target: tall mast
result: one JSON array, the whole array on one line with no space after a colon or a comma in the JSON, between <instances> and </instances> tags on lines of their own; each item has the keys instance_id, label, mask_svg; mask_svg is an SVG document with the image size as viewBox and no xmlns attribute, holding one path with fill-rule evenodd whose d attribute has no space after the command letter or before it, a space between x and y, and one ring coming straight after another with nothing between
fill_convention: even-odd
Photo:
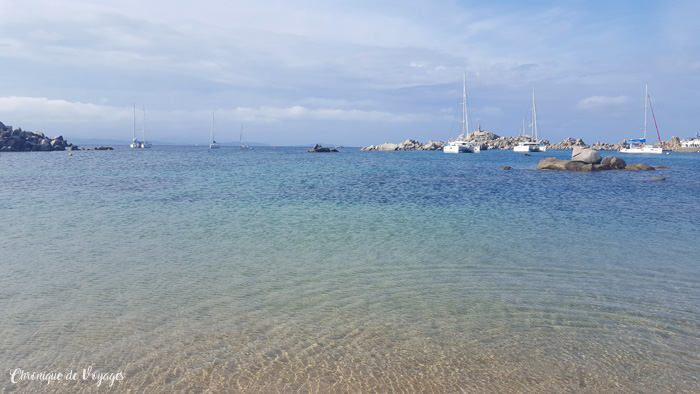
<instances>
[{"instance_id":1,"label":"tall mast","mask_svg":"<svg viewBox=\"0 0 700 394\"><path fill-rule=\"evenodd\" d=\"M536 117L535 95L534 83L533 85L532 102L533 122L533 130L535 142L539 141L538 138L537 126Z\"/></svg>"},{"instance_id":2,"label":"tall mast","mask_svg":"<svg viewBox=\"0 0 700 394\"><path fill-rule=\"evenodd\" d=\"M136 120L135 108L135 104L134 102L133 109L134 113L133 120L133 131L132 136L134 142L136 140L135 136Z\"/></svg>"},{"instance_id":3,"label":"tall mast","mask_svg":"<svg viewBox=\"0 0 700 394\"><path fill-rule=\"evenodd\" d=\"M464 71L463 76L463 100L462 107L463 111L462 124L462 134L466 136L468 132L468 117L467 113L466 90L466 74Z\"/></svg>"},{"instance_id":4,"label":"tall mast","mask_svg":"<svg viewBox=\"0 0 700 394\"><path fill-rule=\"evenodd\" d=\"M146 138L145 134L146 126L145 128L146 122L146 118L145 105L143 105L143 122L142 129L143 139L145 143Z\"/></svg>"},{"instance_id":5,"label":"tall mast","mask_svg":"<svg viewBox=\"0 0 700 394\"><path fill-rule=\"evenodd\" d=\"M647 116L648 96L648 84L645 84L645 100L644 111L644 140L646 140L647 120Z\"/></svg>"},{"instance_id":6,"label":"tall mast","mask_svg":"<svg viewBox=\"0 0 700 394\"><path fill-rule=\"evenodd\" d=\"M211 130L210 144L213 144L214 140L213 139L214 121L214 111L212 111L212 115Z\"/></svg>"}]
</instances>

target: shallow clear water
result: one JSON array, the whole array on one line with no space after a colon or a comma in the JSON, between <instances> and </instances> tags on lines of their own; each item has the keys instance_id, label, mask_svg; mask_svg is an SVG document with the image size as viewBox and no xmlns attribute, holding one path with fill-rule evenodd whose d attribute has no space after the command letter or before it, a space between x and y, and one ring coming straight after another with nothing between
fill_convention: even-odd
<instances>
[{"instance_id":1,"label":"shallow clear water","mask_svg":"<svg viewBox=\"0 0 700 394\"><path fill-rule=\"evenodd\" d=\"M700 223L696 214L700 201L700 155L622 156L626 160L670 167L652 172L561 173L533 171L541 157L570 158L570 151L528 155L490 150L474 155L446 155L441 152L364 152L350 148L336 154L310 154L304 148L208 149L201 147L154 147L150 152L119 147L106 151L3 153L0 157L0 205L2 244L0 262L0 392L93 392L106 389L89 380L46 382L24 380L12 384L10 373L18 368L28 372L79 371L89 366L104 373L122 372L125 379L114 383L113 392L436 392L700 392ZM646 181L655 175L668 178L662 182Z\"/></svg>"}]
</instances>

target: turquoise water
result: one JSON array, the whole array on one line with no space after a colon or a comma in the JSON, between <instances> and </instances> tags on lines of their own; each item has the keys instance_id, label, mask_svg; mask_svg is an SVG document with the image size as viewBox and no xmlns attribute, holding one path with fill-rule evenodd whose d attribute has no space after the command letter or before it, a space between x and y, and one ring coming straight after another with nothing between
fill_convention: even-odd
<instances>
[{"instance_id":1,"label":"turquoise water","mask_svg":"<svg viewBox=\"0 0 700 394\"><path fill-rule=\"evenodd\" d=\"M474 155L446 155L441 152L366 152L347 148L336 154L305 154L305 148L209 149L201 147L156 147L147 151L120 147L107 151L3 153L0 157L2 251L0 255L0 392L356 392L574 392L687 393L700 391L700 254L700 154L624 156L624 160L670 167L652 172L561 173L533 171L541 157L570 158L570 151L528 155L490 150ZM111 389L90 379L11 382L11 371L44 372L88 369L124 375ZM668 178L664 182L647 181L656 175Z\"/></svg>"}]
</instances>

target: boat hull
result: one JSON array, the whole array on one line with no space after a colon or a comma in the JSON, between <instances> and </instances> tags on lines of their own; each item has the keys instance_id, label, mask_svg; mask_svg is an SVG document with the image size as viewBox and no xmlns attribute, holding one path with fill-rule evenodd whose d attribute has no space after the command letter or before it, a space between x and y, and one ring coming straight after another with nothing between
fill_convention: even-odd
<instances>
[{"instance_id":1,"label":"boat hull","mask_svg":"<svg viewBox=\"0 0 700 394\"><path fill-rule=\"evenodd\" d=\"M514 147L513 150L516 152L545 152L546 150L546 146L544 145L530 144L522 144Z\"/></svg>"},{"instance_id":2,"label":"boat hull","mask_svg":"<svg viewBox=\"0 0 700 394\"><path fill-rule=\"evenodd\" d=\"M622 148L618 151L621 153L638 154L663 154L663 149L659 147L649 146L643 146L641 147L636 147Z\"/></svg>"},{"instance_id":3,"label":"boat hull","mask_svg":"<svg viewBox=\"0 0 700 394\"><path fill-rule=\"evenodd\" d=\"M479 151L474 148L475 147L454 146L445 146L443 150L445 154L446 153L476 153Z\"/></svg>"}]
</instances>

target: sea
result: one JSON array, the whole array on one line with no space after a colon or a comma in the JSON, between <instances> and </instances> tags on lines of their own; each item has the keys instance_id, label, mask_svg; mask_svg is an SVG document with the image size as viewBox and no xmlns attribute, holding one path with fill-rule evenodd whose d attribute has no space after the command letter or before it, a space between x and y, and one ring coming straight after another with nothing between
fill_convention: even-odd
<instances>
[{"instance_id":1,"label":"sea","mask_svg":"<svg viewBox=\"0 0 700 394\"><path fill-rule=\"evenodd\" d=\"M310 147L240 147L162 146L139 150L116 145L112 151L0 153L0 393L698 393L700 384L700 154L627 155L611 153L628 161L667 167L647 172L614 171L585 173L534 170L543 157L571 158L570 150L523 155L509 150L453 155L437 151L367 151L342 147L338 153L306 153Z\"/></svg>"}]
</instances>

